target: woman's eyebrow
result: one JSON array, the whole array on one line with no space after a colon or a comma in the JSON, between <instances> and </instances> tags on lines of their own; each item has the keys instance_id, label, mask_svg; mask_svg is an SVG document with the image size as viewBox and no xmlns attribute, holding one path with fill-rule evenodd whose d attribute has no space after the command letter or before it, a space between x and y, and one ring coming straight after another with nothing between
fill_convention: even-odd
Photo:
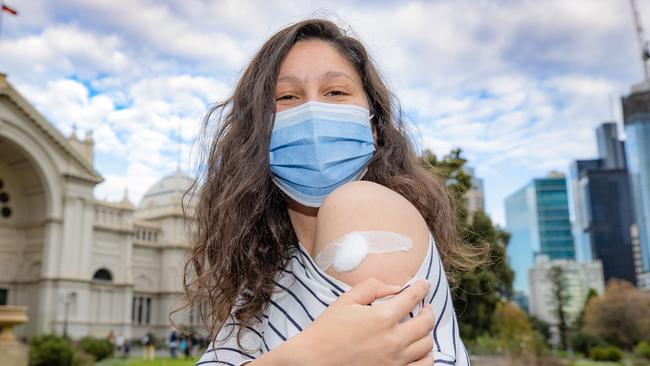
<instances>
[{"instance_id":1,"label":"woman's eyebrow","mask_svg":"<svg viewBox=\"0 0 650 366\"><path fill-rule=\"evenodd\" d=\"M304 83L304 80L297 77L298 76L292 75L288 75L278 78L277 83L287 82L298 83Z\"/></svg>"},{"instance_id":2,"label":"woman's eyebrow","mask_svg":"<svg viewBox=\"0 0 650 366\"><path fill-rule=\"evenodd\" d=\"M346 78L353 82L358 82L352 77L345 72L337 71L329 71L325 73L320 77L321 80L326 79L331 79L335 78L342 77ZM277 83L304 83L307 81L304 79L302 79L294 75L286 75L278 78Z\"/></svg>"},{"instance_id":3,"label":"woman's eyebrow","mask_svg":"<svg viewBox=\"0 0 650 366\"><path fill-rule=\"evenodd\" d=\"M339 77L343 77L347 78L353 82L357 82L354 78L347 74L343 72L339 71L328 71L320 78L323 79L330 79Z\"/></svg>"}]
</instances>

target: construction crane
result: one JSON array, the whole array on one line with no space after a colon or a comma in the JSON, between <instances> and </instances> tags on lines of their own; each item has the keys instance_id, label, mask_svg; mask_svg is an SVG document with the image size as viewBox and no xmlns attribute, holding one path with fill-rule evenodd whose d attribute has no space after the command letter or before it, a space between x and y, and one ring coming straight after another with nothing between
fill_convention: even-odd
<instances>
[{"instance_id":1,"label":"construction crane","mask_svg":"<svg viewBox=\"0 0 650 366\"><path fill-rule=\"evenodd\" d=\"M645 39L636 0L630 0L631 9L633 14L638 42L641 49L642 62L645 79L645 81L650 81L648 69L648 61L650 58L650 53L648 45L648 41Z\"/></svg>"}]
</instances>

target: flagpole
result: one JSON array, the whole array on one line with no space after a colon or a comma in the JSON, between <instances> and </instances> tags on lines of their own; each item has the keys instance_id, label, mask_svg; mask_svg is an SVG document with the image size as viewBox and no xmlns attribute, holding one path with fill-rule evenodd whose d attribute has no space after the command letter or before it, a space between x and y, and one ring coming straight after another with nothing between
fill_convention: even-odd
<instances>
[{"instance_id":1,"label":"flagpole","mask_svg":"<svg viewBox=\"0 0 650 366\"><path fill-rule=\"evenodd\" d=\"M0 0L0 49L2 45L1 43L2 39L2 29L4 17L4 13L7 12L14 16L15 16L19 13L17 11L5 5L5 1L4 0Z\"/></svg>"},{"instance_id":2,"label":"flagpole","mask_svg":"<svg viewBox=\"0 0 650 366\"><path fill-rule=\"evenodd\" d=\"M2 22L2 21L4 13L4 0L0 0L0 47L2 43Z\"/></svg>"}]
</instances>

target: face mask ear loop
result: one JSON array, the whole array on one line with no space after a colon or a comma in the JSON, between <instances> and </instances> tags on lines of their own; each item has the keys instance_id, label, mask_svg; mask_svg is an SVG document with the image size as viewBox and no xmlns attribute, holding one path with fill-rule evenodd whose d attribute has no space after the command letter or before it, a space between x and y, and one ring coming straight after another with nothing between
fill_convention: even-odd
<instances>
[{"instance_id":1,"label":"face mask ear loop","mask_svg":"<svg viewBox=\"0 0 650 366\"><path fill-rule=\"evenodd\" d=\"M376 126L371 123L371 128L373 131L373 135L378 133L377 132ZM369 122L371 122L374 117L374 114L371 114L369 117ZM375 145L377 145L377 141L375 141Z\"/></svg>"}]
</instances>

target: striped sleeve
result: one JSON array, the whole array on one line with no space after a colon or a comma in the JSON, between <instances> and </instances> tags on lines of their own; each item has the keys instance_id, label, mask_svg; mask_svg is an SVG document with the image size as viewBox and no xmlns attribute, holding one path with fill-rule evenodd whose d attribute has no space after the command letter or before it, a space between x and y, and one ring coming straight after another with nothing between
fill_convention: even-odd
<instances>
[{"instance_id":1,"label":"striped sleeve","mask_svg":"<svg viewBox=\"0 0 650 366\"><path fill-rule=\"evenodd\" d=\"M429 293L424 300L431 304L433 309L436 320L433 332L434 342L434 347L433 352L436 365L470 366L469 358L462 340L461 341L457 318L452 301L452 297L443 265L442 261L435 246L435 242L431 235L431 248L429 262L429 267L425 278L430 281L432 285Z\"/></svg>"},{"instance_id":2,"label":"striped sleeve","mask_svg":"<svg viewBox=\"0 0 650 366\"><path fill-rule=\"evenodd\" d=\"M436 320L432 334L434 342L432 351L435 365L470 366L470 359L460 335L457 318L452 301L452 296L442 260L437 249L433 236L430 231L429 250L418 272L406 282L402 290L415 283L418 279L423 278L432 283L429 291L419 304L407 315L401 321L407 321L417 315L426 303L430 303ZM374 301L380 304L395 295L391 295Z\"/></svg>"},{"instance_id":3,"label":"striped sleeve","mask_svg":"<svg viewBox=\"0 0 650 366\"><path fill-rule=\"evenodd\" d=\"M244 365L261 356L263 339L262 334L263 323L261 319L255 324L244 328L232 318L221 328L215 340L211 342L206 350L195 366L215 366L219 365L236 366ZM237 333L242 328L241 339L241 348L237 341Z\"/></svg>"}]
</instances>

